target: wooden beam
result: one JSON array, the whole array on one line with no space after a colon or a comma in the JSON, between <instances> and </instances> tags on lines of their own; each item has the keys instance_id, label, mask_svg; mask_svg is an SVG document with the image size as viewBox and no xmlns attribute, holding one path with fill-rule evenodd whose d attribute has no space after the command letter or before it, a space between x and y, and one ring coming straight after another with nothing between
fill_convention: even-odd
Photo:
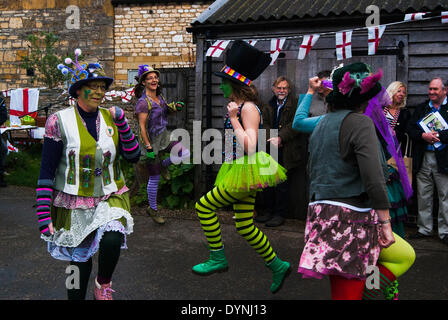
<instances>
[{"instance_id":1,"label":"wooden beam","mask_svg":"<svg viewBox=\"0 0 448 320\"><path fill-rule=\"evenodd\" d=\"M203 88L204 78L203 80L204 72L204 55L205 57L204 46L205 42L203 36L197 36L196 57L195 84L195 94L194 117L194 121L202 121L203 117ZM199 200L203 192L203 187L201 182L202 168L202 164L196 164L194 171L194 183L195 187L194 194L196 200ZM193 150L193 157L201 157L202 141L192 141ZM201 146L199 155L196 154L198 150L194 148L195 144L200 144Z\"/></svg>"}]
</instances>

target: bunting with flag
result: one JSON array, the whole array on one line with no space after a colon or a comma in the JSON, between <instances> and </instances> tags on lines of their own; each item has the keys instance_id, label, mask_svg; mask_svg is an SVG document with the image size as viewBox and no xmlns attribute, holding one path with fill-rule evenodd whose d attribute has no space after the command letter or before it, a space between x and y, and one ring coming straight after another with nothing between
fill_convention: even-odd
<instances>
[{"instance_id":1,"label":"bunting with flag","mask_svg":"<svg viewBox=\"0 0 448 320\"><path fill-rule=\"evenodd\" d=\"M293 35L280 38L254 39L244 41L253 46L261 40L270 40L270 54L272 58L271 65L275 64L278 57L283 48L286 40L293 39L303 38L299 49L299 53L297 58L301 60L306 58L306 57L317 41L319 37L327 35L334 34L336 38L336 50L337 60L342 60L352 58L352 32L360 30L367 29L368 35L368 55L373 55L377 53L379 47L379 43L388 25L394 25L407 23L420 20L426 20L440 18L442 23L448 23L448 11L442 11L440 15L435 15L430 12L420 12L405 14L404 20L389 23L377 26L357 28L353 30L349 30L333 32L324 32L319 34L305 35ZM207 51L207 56L220 57L223 52L232 40L207 40L205 41L214 41L212 46Z\"/></svg>"},{"instance_id":2,"label":"bunting with flag","mask_svg":"<svg viewBox=\"0 0 448 320\"><path fill-rule=\"evenodd\" d=\"M319 39L320 35L318 34L315 34L311 35L305 35L303 39L302 43L300 46L298 57L298 59L303 60L317 41Z\"/></svg>"},{"instance_id":3,"label":"bunting with flag","mask_svg":"<svg viewBox=\"0 0 448 320\"><path fill-rule=\"evenodd\" d=\"M120 98L123 103L130 103L135 94L135 88L129 88L124 91L120 91L112 90L108 92L106 92L102 102L108 101L112 101L115 98Z\"/></svg>"},{"instance_id":4,"label":"bunting with flag","mask_svg":"<svg viewBox=\"0 0 448 320\"><path fill-rule=\"evenodd\" d=\"M227 46L230 42L230 40L219 40L212 44L212 45L207 51L206 56L215 57L220 57L223 52L226 48Z\"/></svg>"},{"instance_id":5,"label":"bunting with flag","mask_svg":"<svg viewBox=\"0 0 448 320\"><path fill-rule=\"evenodd\" d=\"M377 51L379 44L381 38L387 26L383 25L378 25L380 26L376 26L370 27L368 29L368 55L375 55Z\"/></svg>"},{"instance_id":6,"label":"bunting with flag","mask_svg":"<svg viewBox=\"0 0 448 320\"><path fill-rule=\"evenodd\" d=\"M280 38L276 39L272 39L271 38L270 53L272 60L270 65L274 65L281 51L286 40L286 38Z\"/></svg>"},{"instance_id":7,"label":"bunting with flag","mask_svg":"<svg viewBox=\"0 0 448 320\"><path fill-rule=\"evenodd\" d=\"M120 92L121 99L123 103L129 103L134 95L134 88L130 88L128 89Z\"/></svg>"},{"instance_id":8,"label":"bunting with flag","mask_svg":"<svg viewBox=\"0 0 448 320\"><path fill-rule=\"evenodd\" d=\"M406 14L404 20L405 21L412 21L419 20L423 19L424 15L428 12L421 12L417 13L414 13Z\"/></svg>"},{"instance_id":9,"label":"bunting with flag","mask_svg":"<svg viewBox=\"0 0 448 320\"><path fill-rule=\"evenodd\" d=\"M441 22L444 23L448 23L448 11L445 11L441 13Z\"/></svg>"},{"instance_id":10,"label":"bunting with flag","mask_svg":"<svg viewBox=\"0 0 448 320\"><path fill-rule=\"evenodd\" d=\"M351 44L352 30L348 31L336 32L336 50L337 60L339 60L348 59L352 57L352 49L351 51L352 46Z\"/></svg>"},{"instance_id":11,"label":"bunting with flag","mask_svg":"<svg viewBox=\"0 0 448 320\"><path fill-rule=\"evenodd\" d=\"M255 46L255 45L257 42L257 40L245 40L247 43L253 46Z\"/></svg>"},{"instance_id":12,"label":"bunting with flag","mask_svg":"<svg viewBox=\"0 0 448 320\"><path fill-rule=\"evenodd\" d=\"M10 95L11 90L2 90L1 93L4 97L9 97Z\"/></svg>"}]
</instances>

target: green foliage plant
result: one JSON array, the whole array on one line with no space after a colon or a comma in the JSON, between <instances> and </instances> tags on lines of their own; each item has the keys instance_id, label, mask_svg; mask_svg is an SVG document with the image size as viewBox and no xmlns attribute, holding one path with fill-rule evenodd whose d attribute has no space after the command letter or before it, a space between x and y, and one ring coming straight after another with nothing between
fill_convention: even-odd
<instances>
[{"instance_id":1,"label":"green foliage plant","mask_svg":"<svg viewBox=\"0 0 448 320\"><path fill-rule=\"evenodd\" d=\"M38 34L31 34L27 36L27 39L30 43L29 54L21 57L22 61L20 67L27 70L31 69L36 71L32 77L32 81L37 81L43 84L50 89L62 84L69 79L69 75L63 75L57 67L58 64L63 63L63 59L57 54L57 50L59 39L59 37L51 32L45 32L43 31ZM74 53L65 55L74 59ZM78 59L82 59L82 57L78 57Z\"/></svg>"}]
</instances>

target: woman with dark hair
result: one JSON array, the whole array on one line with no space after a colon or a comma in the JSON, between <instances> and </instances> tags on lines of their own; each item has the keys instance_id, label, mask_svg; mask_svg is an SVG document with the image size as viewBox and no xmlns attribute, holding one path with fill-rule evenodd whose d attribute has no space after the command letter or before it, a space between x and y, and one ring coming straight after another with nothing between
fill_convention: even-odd
<instances>
[{"instance_id":1,"label":"woman with dark hair","mask_svg":"<svg viewBox=\"0 0 448 320\"><path fill-rule=\"evenodd\" d=\"M306 276L320 278L329 274L333 299L357 299L375 297L382 290L388 299L395 299L398 292L396 279L409 269L415 258L415 254L411 246L398 236L394 236L390 226L389 203L385 182L388 173L384 155L380 147L372 118L379 129L383 129L384 125L380 121L382 113L380 98L385 94L378 82L382 73L373 74L367 64L355 63L335 70L333 74L332 91L327 97L329 113L319 117L307 118L307 111L303 103L299 108L296 115L296 129L312 133L310 141L310 173L311 183L310 192L311 202L309 207L305 238L306 244L300 261L299 272ZM368 267L377 264L380 274L380 289L371 289L365 288L366 271ZM310 81L310 87L319 85ZM367 109L368 117L361 114ZM386 135L385 130L379 130Z\"/></svg>"},{"instance_id":2,"label":"woman with dark hair","mask_svg":"<svg viewBox=\"0 0 448 320\"><path fill-rule=\"evenodd\" d=\"M149 177L147 185L147 193L149 205L146 210L147 214L158 224L165 224L164 218L158 213L157 200L158 187L161 173L165 179L169 179L169 173L167 167L173 163L179 163L190 157L190 152L179 141L170 141L170 132L167 128L168 122L168 112L174 112L182 110L184 104L180 102L167 103L165 98L161 95L160 72L147 65L139 65L138 83L135 89L136 96L138 100L136 104L136 112L138 120L139 135L139 141L142 152L141 160L147 167L149 173ZM160 156L165 152L169 152L171 156L162 161Z\"/></svg>"},{"instance_id":3,"label":"woman with dark hair","mask_svg":"<svg viewBox=\"0 0 448 320\"><path fill-rule=\"evenodd\" d=\"M278 291L290 269L290 264L280 259L276 254L265 235L253 224L253 215L256 192L264 188L276 185L286 179L285 170L274 159L264 152L257 152L258 129L261 125L261 115L260 111L254 102L257 101L256 91L251 88L251 81L257 78L271 62L271 57L242 41L235 41L231 49L226 53L226 65L222 71L214 74L224 79L220 87L225 98L230 99L224 124L225 132L225 141L233 143L232 151L226 150L224 154L225 160L218 173L215 183L215 188L202 197L196 204L196 211L209 245L210 255L208 260L193 267L193 272L203 275L227 270L228 266L223 244L220 225L216 214L216 210L225 206L233 205L237 230L263 259L273 275L273 282L270 289L273 294Z\"/></svg>"}]
</instances>

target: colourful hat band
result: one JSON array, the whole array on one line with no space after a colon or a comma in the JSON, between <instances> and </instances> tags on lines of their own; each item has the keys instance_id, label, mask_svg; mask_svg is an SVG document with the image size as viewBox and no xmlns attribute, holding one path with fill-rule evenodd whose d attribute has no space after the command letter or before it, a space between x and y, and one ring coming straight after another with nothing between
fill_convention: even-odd
<instances>
[{"instance_id":1,"label":"colourful hat band","mask_svg":"<svg viewBox=\"0 0 448 320\"><path fill-rule=\"evenodd\" d=\"M243 75L237 72L233 69L228 66L225 66L222 71L224 73L236 79L249 86L251 86L250 85L252 81Z\"/></svg>"}]
</instances>

